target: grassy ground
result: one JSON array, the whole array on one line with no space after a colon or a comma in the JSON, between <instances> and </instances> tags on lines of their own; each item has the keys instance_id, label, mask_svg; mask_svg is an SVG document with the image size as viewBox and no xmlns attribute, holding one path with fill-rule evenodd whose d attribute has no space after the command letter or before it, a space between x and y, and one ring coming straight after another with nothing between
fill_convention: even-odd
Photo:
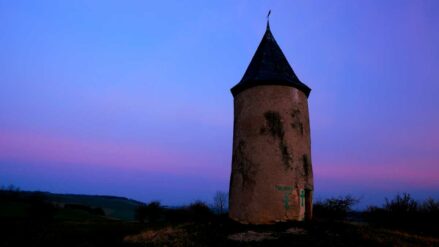
<instances>
[{"instance_id":1,"label":"grassy ground","mask_svg":"<svg viewBox=\"0 0 439 247\"><path fill-rule=\"evenodd\" d=\"M280 246L439 246L439 235L436 226L425 232L414 229L402 231L396 227L387 227L368 224L364 221L353 220L349 221L317 220L310 222L294 222L265 226L242 225L228 220L226 216L218 216L204 211L197 207L186 209L161 211L162 217L157 218L157 223L139 223L135 221L119 220L95 212L86 207L56 207L47 202L47 198L19 196L15 194L0 198L0 247L19 246L107 246L177 246ZM103 196L96 200L103 200Z\"/></svg>"},{"instance_id":2,"label":"grassy ground","mask_svg":"<svg viewBox=\"0 0 439 247\"><path fill-rule=\"evenodd\" d=\"M92 217L88 218L84 215L70 212L70 217L59 218L48 221L16 220L1 220L0 229L1 234L0 245L4 247L11 246L439 246L439 240L438 236L412 234L412 233L372 227L368 225L349 222L332 222L292 223L269 226L244 226L231 222L224 218L219 218L206 222L167 223L163 222L152 225L133 222L109 220L109 219ZM78 217L75 221L72 217Z\"/></svg>"}]
</instances>

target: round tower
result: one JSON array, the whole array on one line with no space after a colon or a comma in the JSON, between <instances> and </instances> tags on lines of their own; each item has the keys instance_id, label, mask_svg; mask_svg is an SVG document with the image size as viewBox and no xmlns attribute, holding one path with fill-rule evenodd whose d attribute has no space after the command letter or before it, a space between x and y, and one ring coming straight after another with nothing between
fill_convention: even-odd
<instances>
[{"instance_id":1,"label":"round tower","mask_svg":"<svg viewBox=\"0 0 439 247\"><path fill-rule=\"evenodd\" d=\"M307 100L311 89L298 79L274 38L267 21L266 31L241 81L231 89L234 99L234 123L232 169L230 182L229 201L229 217L241 223L258 224L268 224L285 221L310 219L312 215L313 176L311 158L310 126Z\"/></svg>"}]
</instances>

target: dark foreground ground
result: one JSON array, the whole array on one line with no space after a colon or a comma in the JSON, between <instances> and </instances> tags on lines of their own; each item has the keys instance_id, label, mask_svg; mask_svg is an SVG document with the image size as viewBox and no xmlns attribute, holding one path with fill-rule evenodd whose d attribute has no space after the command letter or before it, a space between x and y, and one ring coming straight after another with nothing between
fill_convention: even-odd
<instances>
[{"instance_id":1,"label":"dark foreground ground","mask_svg":"<svg viewBox=\"0 0 439 247\"><path fill-rule=\"evenodd\" d=\"M67 220L54 220L50 222L43 222L24 220L2 220L0 224L0 246L4 247L11 246L439 246L439 236L412 233L388 229L378 228L364 224L352 222L326 222L318 221L307 223L292 223L269 226L243 226L229 221L224 217L220 217L214 220L203 222L190 222L171 224L163 222L153 225L99 218L73 221Z\"/></svg>"},{"instance_id":2,"label":"dark foreground ground","mask_svg":"<svg viewBox=\"0 0 439 247\"><path fill-rule=\"evenodd\" d=\"M102 246L244 246L439 246L439 223L436 224L437 214L413 214L414 218L398 216L386 221L378 220L385 218L386 214L379 210L374 210L374 221L365 221L362 213L336 220L330 218L317 218L310 222L293 222L267 226L257 226L241 225L231 221L224 215L215 215L203 203L196 203L184 208L167 208L153 203L143 207L144 211L143 218L134 208L141 203L126 198L102 196L60 195L43 193L15 192L4 192L0 197L0 247L19 246L79 246L83 247ZM324 215L334 216L334 211L327 211ZM388 225L382 223L389 222L394 224ZM135 221L134 217L143 222Z\"/></svg>"}]
</instances>

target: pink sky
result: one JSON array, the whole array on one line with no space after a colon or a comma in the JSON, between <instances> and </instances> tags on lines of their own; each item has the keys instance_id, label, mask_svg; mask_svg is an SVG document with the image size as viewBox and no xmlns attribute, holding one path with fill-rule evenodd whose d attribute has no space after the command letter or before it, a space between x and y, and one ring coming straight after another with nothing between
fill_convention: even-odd
<instances>
[{"instance_id":1,"label":"pink sky","mask_svg":"<svg viewBox=\"0 0 439 247\"><path fill-rule=\"evenodd\" d=\"M272 32L298 77L312 89L309 99L312 142L312 156L317 198L351 193L364 196L365 204L381 200L398 192L409 192L420 198L428 196L439 197L439 96L439 30L439 2L434 0L414 1L389 0L327 1L205 1L136 2L106 1L47 1L39 2L8 1L0 4L0 162L0 185L13 184L28 190L40 189L58 192L112 194L133 197L140 200L160 199L165 203L183 203L196 199L210 200L216 190L228 191L232 149L233 115L233 98L229 90L241 79L265 31L267 10L271 9L270 24Z\"/></svg>"}]
</instances>

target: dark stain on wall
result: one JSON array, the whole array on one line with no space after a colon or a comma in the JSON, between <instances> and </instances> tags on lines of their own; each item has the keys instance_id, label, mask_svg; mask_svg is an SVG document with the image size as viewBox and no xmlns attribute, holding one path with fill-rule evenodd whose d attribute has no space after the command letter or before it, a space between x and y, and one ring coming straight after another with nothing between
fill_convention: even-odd
<instances>
[{"instance_id":1,"label":"dark stain on wall","mask_svg":"<svg viewBox=\"0 0 439 247\"><path fill-rule=\"evenodd\" d=\"M277 137L283 139L284 133L283 124L282 126L281 118L279 113L274 111L269 111L264 113L264 117L265 117L268 128L269 133L273 136L271 137Z\"/></svg>"},{"instance_id":2,"label":"dark stain on wall","mask_svg":"<svg viewBox=\"0 0 439 247\"><path fill-rule=\"evenodd\" d=\"M292 124L291 122L291 126L294 130L295 128L303 137L304 131L303 123L300 120L300 110L298 109L294 109L291 114L291 116L293 120Z\"/></svg>"},{"instance_id":3,"label":"dark stain on wall","mask_svg":"<svg viewBox=\"0 0 439 247\"><path fill-rule=\"evenodd\" d=\"M247 157L245 151L245 142L241 140L233 153L232 161L234 165L234 169L236 170L236 174L240 174L242 177L242 183L241 187L243 191L245 189L249 186L254 184L255 183L254 178L256 174L256 169L255 164L252 163Z\"/></svg>"},{"instance_id":4,"label":"dark stain on wall","mask_svg":"<svg viewBox=\"0 0 439 247\"><path fill-rule=\"evenodd\" d=\"M292 155L288 150L288 148L282 139L279 143L279 147L281 151L282 156L282 160L287 170L288 169L292 169L292 167L290 163L292 163L292 159L293 159Z\"/></svg>"},{"instance_id":5,"label":"dark stain on wall","mask_svg":"<svg viewBox=\"0 0 439 247\"><path fill-rule=\"evenodd\" d=\"M263 127L261 128L260 133L264 135L267 131L273 138L278 138L279 140L279 148L281 153L281 157L286 169L290 169L292 168L292 164L291 164L293 159L292 154L289 152L288 147L284 138L285 133L281 119L281 117L279 113L274 111L268 111L264 113L267 128Z\"/></svg>"}]
</instances>

